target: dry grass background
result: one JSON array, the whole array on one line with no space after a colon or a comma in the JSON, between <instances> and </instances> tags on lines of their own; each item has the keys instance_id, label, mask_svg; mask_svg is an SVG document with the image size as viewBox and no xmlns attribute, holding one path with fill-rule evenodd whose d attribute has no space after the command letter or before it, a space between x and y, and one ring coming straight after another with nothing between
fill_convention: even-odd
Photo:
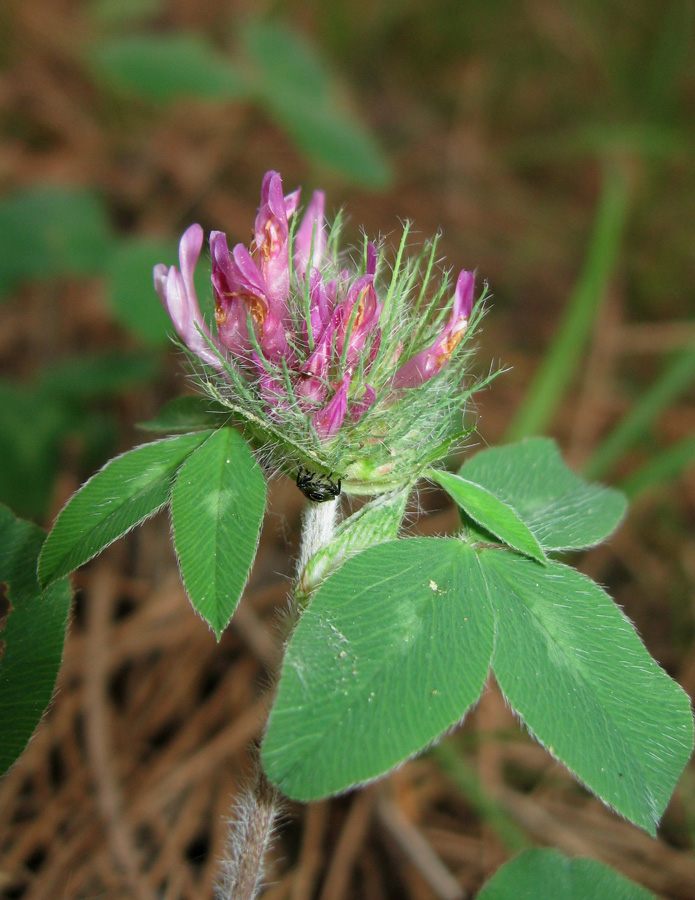
<instances>
[{"instance_id":1,"label":"dry grass background","mask_svg":"<svg viewBox=\"0 0 695 900\"><path fill-rule=\"evenodd\" d=\"M285 602L303 499L292 483L275 480L258 558L240 609L219 645L191 612L178 579L165 518L154 519L75 575L75 608L54 702L23 757L0 783L0 895L8 900L210 899L231 802L250 768L250 747L261 733L278 649L276 622ZM695 900L695 769L684 775L655 841L608 811L521 731L492 684L452 741L494 812L461 788L428 756L412 762L366 790L306 807L288 803L273 850L264 900L425 900L470 897L512 852L509 840L551 846L603 860L668 900ZM497 118L514 99L493 97L488 57L447 58L440 74L431 73L430 94L418 90L417 61L354 74L369 120L389 147L398 174L395 189L375 195L326 179L335 207L346 201L352 219L371 233L395 231L398 217L412 217L424 236L442 226L448 260L488 276L499 299L481 335L481 360L501 359L515 369L479 398L481 436L491 444L502 435L548 340L581 258L599 174L591 162L564 170L519 170L506 157L504 135L522 126ZM257 113L242 107L215 109L185 103L156 118L106 108L76 60L90 28L79 3L29 0L6 5L5 71L0 82L0 183L7 188L49 179L96 186L107 197L117 223L132 233L175 233L191 219L227 230L231 240L247 240L262 172L280 169L288 187L315 179L281 134ZM667 671L695 696L695 476L691 470L677 484L642 499L611 544L583 557L580 567L609 588ZM635 257L626 264L595 325L588 365L553 427L571 461L578 465L657 368L659 354L693 342L688 316L693 283L673 293L670 280L693 275L693 257L676 245L662 305L644 322L628 297L636 274L654 278L652 250L639 217L634 225ZM0 358L4 374L20 378L69 352L131 345L109 316L98 282L30 286L0 311ZM569 58L589 51L568 4L523 3L526 26ZM132 424L148 417L184 384L173 354L164 376L150 390L127 393L116 402L123 450L139 440ZM189 4L179 0L166 13L169 25L211 27L224 16L241 16L249 11L210 0ZM659 421L664 444L693 432L695 403L687 396ZM453 513L442 496L433 491L420 497L425 512L415 527L432 534L453 525ZM552 93L541 77L524 79L510 91L544 122ZM51 505L54 514L80 480L68 451ZM330 45L315 7L307 4L299 19ZM641 195L651 188L638 164L633 175ZM657 205L653 214L668 235L668 220ZM356 16L360 5L342 2L340 8ZM684 187L681 213L694 201Z\"/></svg>"}]
</instances>

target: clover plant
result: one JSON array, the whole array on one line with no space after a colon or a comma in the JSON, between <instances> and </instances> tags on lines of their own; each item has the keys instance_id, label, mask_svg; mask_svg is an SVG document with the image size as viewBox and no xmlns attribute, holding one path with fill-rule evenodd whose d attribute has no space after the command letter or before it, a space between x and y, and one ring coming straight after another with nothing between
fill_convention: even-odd
<instances>
[{"instance_id":1,"label":"clover plant","mask_svg":"<svg viewBox=\"0 0 695 900\"><path fill-rule=\"evenodd\" d=\"M631 623L600 586L568 564L566 554L604 541L621 522L627 505L620 492L585 482L565 466L554 442L543 437L466 453L457 473L444 467L467 443L475 424L469 412L471 394L482 385L470 376L470 340L482 315L485 297L476 295L474 272L438 275L437 239L409 257L407 224L394 261L371 240L347 254L340 247L340 219L326 223L323 192L315 192L299 220L299 190L285 196L279 174L270 171L264 178L251 246L229 246L223 232L210 233L215 323L203 321L192 276L205 239L201 226L191 225L180 240L180 266L156 265L153 282L194 371L200 395L171 402L148 427L169 434L115 458L85 484L62 510L41 552L37 573L42 589L61 579L138 524L168 505L181 576L192 605L219 638L234 613L254 560L266 502L266 477L281 471L294 480L307 499L302 541L281 670L262 746L256 782L238 824L243 865L227 864L227 897L252 896L251 847L254 816L269 829L277 793L305 802L339 793L382 776L423 750L464 719L492 674L507 701L532 735L611 808L652 835L694 746L690 699L650 656ZM460 523L452 533L437 537L404 537L401 532L409 498L424 483L440 486L458 506Z\"/></svg>"}]
</instances>

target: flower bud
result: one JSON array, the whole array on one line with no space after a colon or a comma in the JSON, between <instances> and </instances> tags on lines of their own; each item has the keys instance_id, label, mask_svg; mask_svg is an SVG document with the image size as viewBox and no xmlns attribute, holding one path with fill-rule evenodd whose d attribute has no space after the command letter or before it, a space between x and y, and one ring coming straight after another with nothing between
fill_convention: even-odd
<instances>
[{"instance_id":1,"label":"flower bud","mask_svg":"<svg viewBox=\"0 0 695 900\"><path fill-rule=\"evenodd\" d=\"M315 191L296 234L294 249L294 267L298 279L303 280L306 276L307 272L321 267L326 249L326 232L324 219L325 197L323 191Z\"/></svg>"}]
</instances>

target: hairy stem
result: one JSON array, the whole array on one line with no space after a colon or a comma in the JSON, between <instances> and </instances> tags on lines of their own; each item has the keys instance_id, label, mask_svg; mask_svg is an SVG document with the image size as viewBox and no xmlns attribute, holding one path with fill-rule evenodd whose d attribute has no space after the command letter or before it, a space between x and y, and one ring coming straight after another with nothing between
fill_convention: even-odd
<instances>
[{"instance_id":1,"label":"hairy stem","mask_svg":"<svg viewBox=\"0 0 695 900\"><path fill-rule=\"evenodd\" d=\"M281 804L279 792L266 779L258 754L254 754L252 783L239 795L230 820L225 855L221 865L221 878L216 890L216 900L255 900L259 895L263 879L265 855L272 841L274 826ZM303 521L300 551L297 567L298 579L310 558L330 541L335 529L339 504L337 500L320 503L309 502ZM298 616L298 605L293 603L293 620Z\"/></svg>"},{"instance_id":2,"label":"hairy stem","mask_svg":"<svg viewBox=\"0 0 695 900\"><path fill-rule=\"evenodd\" d=\"M300 578L311 557L329 543L333 535L337 519L339 504L338 500L317 503L310 501L304 515L299 559L297 565L297 577Z\"/></svg>"},{"instance_id":3,"label":"hairy stem","mask_svg":"<svg viewBox=\"0 0 695 900\"><path fill-rule=\"evenodd\" d=\"M230 821L225 855L221 867L221 879L216 892L216 900L253 900L258 897L264 870L264 860L273 836L274 825L279 809L279 793L268 781L257 757L254 761L254 776L252 784L238 796Z\"/></svg>"}]
</instances>

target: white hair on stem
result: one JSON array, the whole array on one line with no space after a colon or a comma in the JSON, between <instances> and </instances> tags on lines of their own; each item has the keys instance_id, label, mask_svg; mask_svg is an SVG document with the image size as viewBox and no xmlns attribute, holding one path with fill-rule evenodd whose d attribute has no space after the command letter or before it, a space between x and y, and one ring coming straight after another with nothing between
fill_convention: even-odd
<instances>
[{"instance_id":1,"label":"white hair on stem","mask_svg":"<svg viewBox=\"0 0 695 900\"><path fill-rule=\"evenodd\" d=\"M225 853L220 865L220 878L215 891L215 900L255 900L259 895L263 879L265 858L274 836L275 824L281 804L279 792L267 781L257 755L254 759L254 770L252 782L238 795L230 821Z\"/></svg>"}]
</instances>

